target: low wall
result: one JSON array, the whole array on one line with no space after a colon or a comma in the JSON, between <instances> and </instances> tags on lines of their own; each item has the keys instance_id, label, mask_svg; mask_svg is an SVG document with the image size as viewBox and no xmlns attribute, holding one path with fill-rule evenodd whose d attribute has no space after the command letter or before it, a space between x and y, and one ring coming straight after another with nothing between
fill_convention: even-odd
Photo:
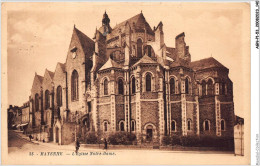
<instances>
[{"instance_id":1,"label":"low wall","mask_svg":"<svg viewBox=\"0 0 260 166\"><path fill-rule=\"evenodd\" d=\"M138 145L108 145L108 148L111 149L146 149L156 149L161 150L178 151L231 151L231 152L233 151L229 149L224 147L192 147L174 146L156 146ZM93 149L102 149L104 148L104 144L81 144L81 147Z\"/></svg>"}]
</instances>

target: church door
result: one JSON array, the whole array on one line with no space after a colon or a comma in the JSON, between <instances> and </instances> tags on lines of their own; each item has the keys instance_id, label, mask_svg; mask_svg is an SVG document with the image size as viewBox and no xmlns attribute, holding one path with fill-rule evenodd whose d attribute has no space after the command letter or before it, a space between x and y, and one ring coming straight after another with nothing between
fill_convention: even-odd
<instances>
[{"instance_id":1,"label":"church door","mask_svg":"<svg viewBox=\"0 0 260 166\"><path fill-rule=\"evenodd\" d=\"M153 130L152 126L148 126L146 130L146 140L148 141L152 141L153 135Z\"/></svg>"}]
</instances>

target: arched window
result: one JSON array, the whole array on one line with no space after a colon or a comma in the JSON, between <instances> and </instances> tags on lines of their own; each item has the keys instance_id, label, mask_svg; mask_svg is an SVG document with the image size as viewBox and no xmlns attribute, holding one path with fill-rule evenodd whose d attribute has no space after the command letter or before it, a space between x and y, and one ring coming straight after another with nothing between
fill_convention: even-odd
<instances>
[{"instance_id":1,"label":"arched window","mask_svg":"<svg viewBox=\"0 0 260 166\"><path fill-rule=\"evenodd\" d=\"M187 129L190 130L191 130L191 120L189 118L187 121Z\"/></svg>"},{"instance_id":2,"label":"arched window","mask_svg":"<svg viewBox=\"0 0 260 166\"><path fill-rule=\"evenodd\" d=\"M45 92L45 109L48 109L50 106L50 97L49 92L47 89Z\"/></svg>"},{"instance_id":3,"label":"arched window","mask_svg":"<svg viewBox=\"0 0 260 166\"><path fill-rule=\"evenodd\" d=\"M108 132L108 122L105 121L103 124L104 126L103 125L105 133L107 130Z\"/></svg>"},{"instance_id":4,"label":"arched window","mask_svg":"<svg viewBox=\"0 0 260 166\"><path fill-rule=\"evenodd\" d=\"M72 73L71 82L71 95L72 101L77 100L78 100L79 97L78 86L79 88L78 83L78 76L79 78L78 73L75 69Z\"/></svg>"},{"instance_id":5,"label":"arched window","mask_svg":"<svg viewBox=\"0 0 260 166\"><path fill-rule=\"evenodd\" d=\"M205 131L209 131L210 129L210 121L209 120L205 120L204 123L204 129Z\"/></svg>"},{"instance_id":6,"label":"arched window","mask_svg":"<svg viewBox=\"0 0 260 166\"><path fill-rule=\"evenodd\" d=\"M109 80L105 79L103 85L104 83L104 95L108 95L108 81Z\"/></svg>"},{"instance_id":7,"label":"arched window","mask_svg":"<svg viewBox=\"0 0 260 166\"><path fill-rule=\"evenodd\" d=\"M207 95L213 95L214 93L214 88L213 83L211 79L209 79L208 82L208 86L207 91L208 91Z\"/></svg>"},{"instance_id":8,"label":"arched window","mask_svg":"<svg viewBox=\"0 0 260 166\"><path fill-rule=\"evenodd\" d=\"M147 74L146 77L146 91L151 91L151 74Z\"/></svg>"},{"instance_id":9,"label":"arched window","mask_svg":"<svg viewBox=\"0 0 260 166\"><path fill-rule=\"evenodd\" d=\"M35 111L38 112L39 110L39 94L37 92L35 95Z\"/></svg>"},{"instance_id":10,"label":"arched window","mask_svg":"<svg viewBox=\"0 0 260 166\"><path fill-rule=\"evenodd\" d=\"M133 119L131 122L131 131L135 131L135 121Z\"/></svg>"},{"instance_id":11,"label":"arched window","mask_svg":"<svg viewBox=\"0 0 260 166\"><path fill-rule=\"evenodd\" d=\"M62 88L63 87L59 86L57 88L57 95L56 93L57 101L57 105L58 107L62 106Z\"/></svg>"},{"instance_id":12,"label":"arched window","mask_svg":"<svg viewBox=\"0 0 260 166\"><path fill-rule=\"evenodd\" d=\"M171 129L172 131L176 131L176 121L173 120L171 123Z\"/></svg>"},{"instance_id":13,"label":"arched window","mask_svg":"<svg viewBox=\"0 0 260 166\"><path fill-rule=\"evenodd\" d=\"M189 79L187 77L185 80L185 93L188 94L189 94Z\"/></svg>"},{"instance_id":14,"label":"arched window","mask_svg":"<svg viewBox=\"0 0 260 166\"><path fill-rule=\"evenodd\" d=\"M139 38L137 41L137 55L138 57L142 57L142 51L143 43L141 39Z\"/></svg>"},{"instance_id":15,"label":"arched window","mask_svg":"<svg viewBox=\"0 0 260 166\"><path fill-rule=\"evenodd\" d=\"M132 80L131 85L132 83L132 93L133 95L136 91L135 82L135 77L133 77Z\"/></svg>"},{"instance_id":16,"label":"arched window","mask_svg":"<svg viewBox=\"0 0 260 166\"><path fill-rule=\"evenodd\" d=\"M175 94L175 80L176 79L172 78L170 80L170 94Z\"/></svg>"},{"instance_id":17,"label":"arched window","mask_svg":"<svg viewBox=\"0 0 260 166\"><path fill-rule=\"evenodd\" d=\"M206 94L206 81L204 79L202 82L202 96L205 96Z\"/></svg>"},{"instance_id":18,"label":"arched window","mask_svg":"<svg viewBox=\"0 0 260 166\"><path fill-rule=\"evenodd\" d=\"M124 131L124 121L120 121L119 124L119 129L120 131Z\"/></svg>"},{"instance_id":19,"label":"arched window","mask_svg":"<svg viewBox=\"0 0 260 166\"><path fill-rule=\"evenodd\" d=\"M225 129L225 120L223 118L221 121L221 130L224 131Z\"/></svg>"},{"instance_id":20,"label":"arched window","mask_svg":"<svg viewBox=\"0 0 260 166\"><path fill-rule=\"evenodd\" d=\"M152 56L152 47L149 45L147 45L145 49L147 55L150 57Z\"/></svg>"},{"instance_id":21,"label":"arched window","mask_svg":"<svg viewBox=\"0 0 260 166\"><path fill-rule=\"evenodd\" d=\"M124 94L124 84L122 79L119 79L118 82L118 94Z\"/></svg>"}]
</instances>

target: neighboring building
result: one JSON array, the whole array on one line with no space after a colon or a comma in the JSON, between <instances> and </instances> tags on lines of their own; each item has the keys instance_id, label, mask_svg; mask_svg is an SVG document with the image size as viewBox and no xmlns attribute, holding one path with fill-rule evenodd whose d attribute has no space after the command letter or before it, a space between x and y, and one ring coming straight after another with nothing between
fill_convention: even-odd
<instances>
[{"instance_id":1,"label":"neighboring building","mask_svg":"<svg viewBox=\"0 0 260 166\"><path fill-rule=\"evenodd\" d=\"M16 116L19 114L17 113L19 108L18 106L14 106L10 105L7 111L8 111L8 129L14 129L16 126L17 125L15 121L16 121Z\"/></svg>"},{"instance_id":2,"label":"neighboring building","mask_svg":"<svg viewBox=\"0 0 260 166\"><path fill-rule=\"evenodd\" d=\"M30 122L30 112L29 101L25 103L24 103L22 107L20 107L22 116L21 119L21 124L18 126L24 131L26 131Z\"/></svg>"},{"instance_id":3,"label":"neighboring building","mask_svg":"<svg viewBox=\"0 0 260 166\"><path fill-rule=\"evenodd\" d=\"M234 133L234 144L235 146L234 151L235 155L239 155L244 156L244 119L238 116L235 116L235 120Z\"/></svg>"},{"instance_id":4,"label":"neighboring building","mask_svg":"<svg viewBox=\"0 0 260 166\"><path fill-rule=\"evenodd\" d=\"M20 108L22 112L22 122L23 124L27 123L27 125L30 121L30 113L29 115L30 112L29 101L25 103L24 103L22 107Z\"/></svg>"},{"instance_id":5,"label":"neighboring building","mask_svg":"<svg viewBox=\"0 0 260 166\"><path fill-rule=\"evenodd\" d=\"M96 30L93 40L74 27L65 64L58 63L54 73L46 69L43 77L35 74L31 91L30 108L32 112L32 126L39 139L43 139L61 144L68 144L74 141L76 137L84 138L88 132L94 132L101 137L106 137L112 133L122 131L136 133L138 143L147 142L160 143L164 135L177 135L181 136L192 135L210 135L218 137L233 137L234 133L233 127L234 123L233 82L229 79L229 69L212 57L192 62L189 49L184 40L186 34L182 33L175 37L175 48L167 47L164 41L164 35L162 22L152 29L141 13L111 28L109 16L105 13L102 20L102 26Z\"/></svg>"},{"instance_id":6,"label":"neighboring building","mask_svg":"<svg viewBox=\"0 0 260 166\"><path fill-rule=\"evenodd\" d=\"M14 119L15 125L17 129L20 129L20 125L22 124L22 112L19 106L18 109L17 108L16 113Z\"/></svg>"},{"instance_id":7,"label":"neighboring building","mask_svg":"<svg viewBox=\"0 0 260 166\"><path fill-rule=\"evenodd\" d=\"M29 101L25 103L21 107L15 106L10 105L8 109L8 128L11 129L16 129L25 130L29 124L30 122L30 116L29 111L30 113Z\"/></svg>"}]
</instances>

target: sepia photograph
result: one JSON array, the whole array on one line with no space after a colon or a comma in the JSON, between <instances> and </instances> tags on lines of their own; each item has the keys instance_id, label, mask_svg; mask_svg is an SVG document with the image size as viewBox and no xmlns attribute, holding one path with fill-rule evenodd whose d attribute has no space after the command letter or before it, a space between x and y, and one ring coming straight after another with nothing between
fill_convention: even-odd
<instances>
[{"instance_id":1,"label":"sepia photograph","mask_svg":"<svg viewBox=\"0 0 260 166\"><path fill-rule=\"evenodd\" d=\"M110 165L114 164L149 165L174 165L178 164L195 165L246 165L250 164L250 51L250 3L243 2L105 2L6 2L2 4L2 62L2 93L1 118L2 160L3 164L44 165Z\"/></svg>"}]
</instances>

